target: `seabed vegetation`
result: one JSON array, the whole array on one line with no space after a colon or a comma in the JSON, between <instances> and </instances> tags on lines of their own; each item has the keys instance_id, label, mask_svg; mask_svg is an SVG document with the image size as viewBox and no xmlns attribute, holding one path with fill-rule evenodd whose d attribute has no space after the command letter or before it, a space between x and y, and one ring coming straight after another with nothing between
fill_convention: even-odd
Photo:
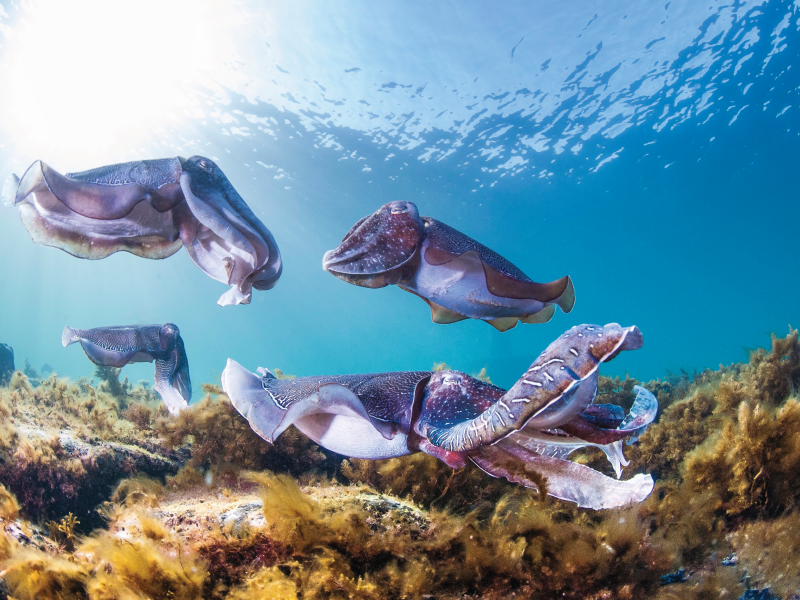
<instances>
[{"instance_id":1,"label":"seabed vegetation","mask_svg":"<svg viewBox=\"0 0 800 600\"><path fill-rule=\"evenodd\" d=\"M641 504L611 511L585 510L486 475L473 466L455 472L425 453L386 461L345 460L322 449L292 429L271 446L256 436L216 385L205 385L205 398L176 417L169 417L150 388L119 380L117 371L98 372L95 380L68 381L53 374L37 379L16 371L0 392L0 597L17 600L264 599L459 599L560 598L581 600L795 598L800 590L800 350L797 330L773 339L771 349L754 351L749 362L702 373L644 383L658 395L662 411L657 422L626 452L632 461L626 472L649 471L658 481L653 495ZM603 379L599 402L630 403L635 379ZM602 453L588 449L580 459L608 472Z\"/></svg>"}]
</instances>

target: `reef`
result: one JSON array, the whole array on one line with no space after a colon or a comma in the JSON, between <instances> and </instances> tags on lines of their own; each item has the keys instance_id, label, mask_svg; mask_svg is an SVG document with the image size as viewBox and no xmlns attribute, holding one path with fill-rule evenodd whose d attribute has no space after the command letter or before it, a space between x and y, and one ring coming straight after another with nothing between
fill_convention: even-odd
<instances>
[{"instance_id":1,"label":"reef","mask_svg":"<svg viewBox=\"0 0 800 600\"><path fill-rule=\"evenodd\" d=\"M0 598L118 600L150 599L424 599L453 600L523 598L609 599L796 598L800 592L800 549L796 534L800 526L800 349L796 330L751 355L749 362L707 372L642 383L658 394L663 413L638 442L626 448L632 470L649 470L657 477L655 492L643 503L611 511L589 511L486 475L474 466L455 471L425 453L385 461L347 460L325 451L291 429L272 446L253 433L217 385L204 385L205 397L176 416L169 416L148 387L118 381L116 373L97 374L103 380L71 382L52 375L35 385L23 373L15 373L0 394ZM600 379L599 401L630 405L636 381L630 378ZM607 471L601 452L589 448L575 459Z\"/></svg>"}]
</instances>

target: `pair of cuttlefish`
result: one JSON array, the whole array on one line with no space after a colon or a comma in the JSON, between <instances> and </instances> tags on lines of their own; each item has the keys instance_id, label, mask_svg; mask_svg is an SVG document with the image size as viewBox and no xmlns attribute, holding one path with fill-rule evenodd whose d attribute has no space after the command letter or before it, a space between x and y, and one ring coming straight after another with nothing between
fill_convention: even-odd
<instances>
[{"instance_id":1,"label":"pair of cuttlefish","mask_svg":"<svg viewBox=\"0 0 800 600\"><path fill-rule=\"evenodd\" d=\"M379 459L401 456L421 451L436 457L455 469L470 461L491 475L536 488L536 480L529 469L547 478L547 493L595 509L615 507L644 499L654 487L651 475L639 474L627 480L613 479L589 467L567 459L577 449L592 446L602 449L618 477L626 463L622 450L623 440L634 441L656 417L657 401L649 391L637 385L635 401L627 415L618 405L596 403L599 367L622 351L641 348L642 336L637 327L581 325L572 328L551 344L508 391L455 370L421 371L279 379L265 368L254 374L230 358L222 376L223 390L258 435L271 443L292 424L322 447L349 457ZM191 391L186 353L177 326L167 323L161 326L96 328L88 330L64 329L63 345L80 342L90 359L98 364L120 367L130 362L156 361L156 388L172 413L185 406Z\"/></svg>"},{"instance_id":2,"label":"pair of cuttlefish","mask_svg":"<svg viewBox=\"0 0 800 600\"><path fill-rule=\"evenodd\" d=\"M198 156L122 163L64 175L40 160L33 163L20 178L13 176L5 193L9 202L18 208L23 222L35 241L58 248L80 258L101 259L121 250L146 258L163 259L185 247L193 260L209 276L231 287L217 302L222 305L250 303L253 288L263 291L274 287L282 272L281 254L271 233L245 202L219 167L208 158ZM530 323L547 322L553 315L556 303L568 312L574 304L574 291L569 276L547 284L536 283L506 259L466 235L434 219L421 216L412 202L392 202L357 222L335 250L326 253L322 263L329 272L350 283L373 288L395 284L424 298L431 307L435 323L449 323L468 318L486 320L502 331L513 327L519 320Z\"/></svg>"},{"instance_id":3,"label":"pair of cuttlefish","mask_svg":"<svg viewBox=\"0 0 800 600\"><path fill-rule=\"evenodd\" d=\"M609 508L641 500L651 492L654 480L644 473L622 481L567 459L573 451L592 445L603 450L618 478L627 463L622 452L623 440L634 441L655 418L658 403L652 394L640 386L627 416L620 406L596 403L599 366L622 351L641 347L642 337L636 326L575 326L553 342L509 391L452 370L279 379L265 369L255 375L231 359L221 376L225 392L256 433L271 442L292 424L327 449L354 458L388 458L423 451L458 469L470 461L491 475L536 488L535 472L547 478L547 493L587 508ZM201 156L124 163L64 176L38 160L14 184L10 194L34 240L83 258L98 259L122 250L147 258L166 258L185 246L195 263L211 277L231 286L218 302L222 305L249 303L253 289L270 289L279 279L283 265L275 239L213 162ZM468 318L484 320L502 331L522 323L549 321L558 305L567 313L574 305L574 290L569 276L547 284L536 283L506 259L466 235L434 219L420 216L413 202L391 202L354 224L337 248L324 254L323 267L349 283L372 288L395 284L423 298L430 305L435 323L450 323ZM167 325L109 327L84 330L65 328L63 345L80 342L90 359L100 365L120 367L131 362L155 361L156 389L173 414L187 405L191 395L188 361L178 327Z\"/></svg>"}]
</instances>

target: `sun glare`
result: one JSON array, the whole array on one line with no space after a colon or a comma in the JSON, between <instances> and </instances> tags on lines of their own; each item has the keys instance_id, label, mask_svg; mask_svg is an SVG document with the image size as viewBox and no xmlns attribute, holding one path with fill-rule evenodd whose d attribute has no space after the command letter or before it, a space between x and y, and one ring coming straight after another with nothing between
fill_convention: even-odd
<instances>
[{"instance_id":1,"label":"sun glare","mask_svg":"<svg viewBox=\"0 0 800 600\"><path fill-rule=\"evenodd\" d=\"M230 2L219 0L24 0L3 32L0 60L0 145L16 160L44 159L64 169L83 168L96 163L130 159L135 150L169 147L171 139L192 119L203 118L236 59L237 12Z\"/></svg>"}]
</instances>

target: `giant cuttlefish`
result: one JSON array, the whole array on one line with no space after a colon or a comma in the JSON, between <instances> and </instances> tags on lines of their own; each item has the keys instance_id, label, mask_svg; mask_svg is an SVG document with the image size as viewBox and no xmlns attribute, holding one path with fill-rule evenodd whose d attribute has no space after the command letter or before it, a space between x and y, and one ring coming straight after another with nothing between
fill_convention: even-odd
<instances>
[{"instance_id":1,"label":"giant cuttlefish","mask_svg":"<svg viewBox=\"0 0 800 600\"><path fill-rule=\"evenodd\" d=\"M574 307L575 297L572 280L567 276L549 283L536 283L511 262L473 239L445 224L429 217L420 217L415 203L399 201L384 205L374 213L358 221L345 236L338 247L325 253L322 267L344 281L364 287L377 288L394 284L423 298L431 308L433 321L437 323L451 323L469 318L487 321L502 332L514 327L520 320L525 323L540 323L549 321L554 315L556 303L567 313Z\"/></svg>"},{"instance_id":2,"label":"giant cuttlefish","mask_svg":"<svg viewBox=\"0 0 800 600\"><path fill-rule=\"evenodd\" d=\"M599 366L622 351L642 347L642 336L637 327L582 325L573 327L551 344L509 391L456 371L424 371L279 379L265 369L257 376L229 358L221 382L234 407L247 419L253 431L271 443L291 424L323 447L348 457L376 459L395 457L420 451L433 455L455 469L471 461L487 473L533 488L537 485L531 470L546 478L548 494L593 509L610 508L642 500L654 489L652 476L640 473L627 480L613 479L589 467L566 459L574 450L592 445L602 449L619 478L622 467L628 464L622 452L622 440L634 441L656 417L657 401L649 391L637 385L637 395L627 416L620 406L596 403Z\"/></svg>"},{"instance_id":3,"label":"giant cuttlefish","mask_svg":"<svg viewBox=\"0 0 800 600\"><path fill-rule=\"evenodd\" d=\"M191 385L188 362L183 341L177 326L170 322L163 325L102 327L84 330L65 327L62 336L62 343L64 347L79 341L89 359L97 365L120 368L130 363L139 362L155 362L155 387L170 413L175 414L187 406L191 398Z\"/></svg>"},{"instance_id":4,"label":"giant cuttlefish","mask_svg":"<svg viewBox=\"0 0 800 600\"><path fill-rule=\"evenodd\" d=\"M79 258L100 259L123 250L144 258L161 259L171 256L184 245L194 262L209 276L230 286L230 290L219 298L219 305L244 304L251 302L252 288L267 290L274 286L283 269L280 254L272 234L251 210L216 164L207 158L195 156L187 159L181 157L116 164L77 173L61 174L42 161L33 162L20 180L13 175L13 190L7 190L8 200L19 209L22 220L35 242L59 248Z\"/></svg>"}]
</instances>

